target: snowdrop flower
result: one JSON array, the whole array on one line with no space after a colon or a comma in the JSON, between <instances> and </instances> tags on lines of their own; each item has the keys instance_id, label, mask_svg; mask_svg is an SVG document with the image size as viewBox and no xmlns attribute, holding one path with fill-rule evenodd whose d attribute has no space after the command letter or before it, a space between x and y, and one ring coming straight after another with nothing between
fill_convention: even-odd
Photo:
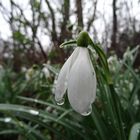
<instances>
[{"instance_id":1,"label":"snowdrop flower","mask_svg":"<svg viewBox=\"0 0 140 140\"><path fill-rule=\"evenodd\" d=\"M34 66L28 69L27 70L25 74L25 77L27 81L30 81L34 76L35 75L37 74L37 66L36 65L32 65Z\"/></svg>"},{"instance_id":2,"label":"snowdrop flower","mask_svg":"<svg viewBox=\"0 0 140 140\"><path fill-rule=\"evenodd\" d=\"M119 68L120 70L121 63L118 59L116 55L112 55L114 56L110 56L107 60L109 67L110 71L113 73L117 71Z\"/></svg>"},{"instance_id":3,"label":"snowdrop flower","mask_svg":"<svg viewBox=\"0 0 140 140\"><path fill-rule=\"evenodd\" d=\"M69 101L73 109L77 112L85 116L90 114L92 110L92 106L91 106L95 99L96 93L96 77L94 69L91 62L87 46L86 45L84 46L78 46L71 55L65 63L59 73L55 89L54 93L56 102L61 105L62 104L64 103L63 97L67 89L68 97Z\"/></svg>"},{"instance_id":4,"label":"snowdrop flower","mask_svg":"<svg viewBox=\"0 0 140 140\"><path fill-rule=\"evenodd\" d=\"M47 64L43 64L44 67L43 67L42 71L46 78L46 79L50 77L50 72L48 68Z\"/></svg>"},{"instance_id":5,"label":"snowdrop flower","mask_svg":"<svg viewBox=\"0 0 140 140\"><path fill-rule=\"evenodd\" d=\"M0 63L0 79L1 83L3 80L3 76L5 73L5 71L2 65Z\"/></svg>"},{"instance_id":6,"label":"snowdrop flower","mask_svg":"<svg viewBox=\"0 0 140 140\"><path fill-rule=\"evenodd\" d=\"M0 63L0 70L3 70L3 67Z\"/></svg>"},{"instance_id":7,"label":"snowdrop flower","mask_svg":"<svg viewBox=\"0 0 140 140\"><path fill-rule=\"evenodd\" d=\"M22 68L21 66L21 71L24 72L28 71L27 70L27 69L24 65Z\"/></svg>"},{"instance_id":8,"label":"snowdrop flower","mask_svg":"<svg viewBox=\"0 0 140 140\"><path fill-rule=\"evenodd\" d=\"M134 60L132 52L129 47L128 47L126 51L123 56L123 58L124 60L129 62L133 62L133 58Z\"/></svg>"},{"instance_id":9,"label":"snowdrop flower","mask_svg":"<svg viewBox=\"0 0 140 140\"><path fill-rule=\"evenodd\" d=\"M33 69L31 68L29 69L28 69L25 75L25 77L27 81L31 80L33 73Z\"/></svg>"}]
</instances>

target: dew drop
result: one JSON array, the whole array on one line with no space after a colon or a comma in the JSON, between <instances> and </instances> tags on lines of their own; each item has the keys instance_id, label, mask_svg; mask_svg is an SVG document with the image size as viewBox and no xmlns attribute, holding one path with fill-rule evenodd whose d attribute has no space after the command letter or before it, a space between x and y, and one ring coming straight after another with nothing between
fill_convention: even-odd
<instances>
[{"instance_id":1,"label":"dew drop","mask_svg":"<svg viewBox=\"0 0 140 140\"><path fill-rule=\"evenodd\" d=\"M137 133L140 133L140 130L138 128Z\"/></svg>"},{"instance_id":2,"label":"dew drop","mask_svg":"<svg viewBox=\"0 0 140 140\"><path fill-rule=\"evenodd\" d=\"M29 110L30 113L34 115L38 115L39 113L39 111L33 110Z\"/></svg>"},{"instance_id":3,"label":"dew drop","mask_svg":"<svg viewBox=\"0 0 140 140\"><path fill-rule=\"evenodd\" d=\"M10 123L11 119L10 117L6 117L4 120L4 122L8 123L9 121Z\"/></svg>"},{"instance_id":4,"label":"dew drop","mask_svg":"<svg viewBox=\"0 0 140 140\"><path fill-rule=\"evenodd\" d=\"M52 107L48 106L46 109L46 111L51 112L52 111Z\"/></svg>"},{"instance_id":5,"label":"dew drop","mask_svg":"<svg viewBox=\"0 0 140 140\"><path fill-rule=\"evenodd\" d=\"M64 98L61 99L56 101L57 105L63 105L65 100L64 99Z\"/></svg>"},{"instance_id":6,"label":"dew drop","mask_svg":"<svg viewBox=\"0 0 140 140\"><path fill-rule=\"evenodd\" d=\"M82 113L81 114L81 115L86 116L90 115L92 111L92 107L89 107L88 110Z\"/></svg>"},{"instance_id":7,"label":"dew drop","mask_svg":"<svg viewBox=\"0 0 140 140\"><path fill-rule=\"evenodd\" d=\"M38 102L38 100L36 99L34 99L34 102Z\"/></svg>"}]
</instances>

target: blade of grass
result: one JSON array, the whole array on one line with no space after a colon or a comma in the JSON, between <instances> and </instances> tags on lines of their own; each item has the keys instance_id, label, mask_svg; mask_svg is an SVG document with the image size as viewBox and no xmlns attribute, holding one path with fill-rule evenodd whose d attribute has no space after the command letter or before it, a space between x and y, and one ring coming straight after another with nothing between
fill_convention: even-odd
<instances>
[{"instance_id":1,"label":"blade of grass","mask_svg":"<svg viewBox=\"0 0 140 140\"><path fill-rule=\"evenodd\" d=\"M135 123L132 127L130 131L129 138L129 140L138 140L138 136L140 135L140 123Z\"/></svg>"}]
</instances>

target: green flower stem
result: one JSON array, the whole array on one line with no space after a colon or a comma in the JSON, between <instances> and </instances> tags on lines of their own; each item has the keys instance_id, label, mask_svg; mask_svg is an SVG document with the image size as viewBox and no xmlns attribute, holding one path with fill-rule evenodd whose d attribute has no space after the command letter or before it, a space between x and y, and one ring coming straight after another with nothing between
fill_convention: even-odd
<instances>
[{"instance_id":1,"label":"green flower stem","mask_svg":"<svg viewBox=\"0 0 140 140\"><path fill-rule=\"evenodd\" d=\"M122 110L120 103L117 93L115 92L113 84L110 84L109 87L111 92L111 96L113 100L114 105L116 110L117 120L118 118L119 128L118 128L120 131L120 137L121 135L120 140L126 140L125 131L124 133L123 124L122 116L121 111L122 113L121 108Z\"/></svg>"},{"instance_id":2,"label":"green flower stem","mask_svg":"<svg viewBox=\"0 0 140 140\"><path fill-rule=\"evenodd\" d=\"M71 40L66 42L65 42L60 45L60 48L63 48L64 46L68 46L71 45L69 46L74 45L76 44L76 40Z\"/></svg>"},{"instance_id":3,"label":"green flower stem","mask_svg":"<svg viewBox=\"0 0 140 140\"><path fill-rule=\"evenodd\" d=\"M105 72L106 78L108 84L112 84L112 82L113 84L112 79L109 69L106 56L102 49L97 45L93 43L93 42L89 36L89 45L91 45L98 55L99 56L99 60Z\"/></svg>"},{"instance_id":4,"label":"green flower stem","mask_svg":"<svg viewBox=\"0 0 140 140\"><path fill-rule=\"evenodd\" d=\"M121 109L120 103L117 95L114 89L114 87L111 75L109 70L106 56L103 51L99 46L94 44L90 37L89 38L89 43L95 50L99 56L99 60L105 72L104 71L105 78L110 90L110 95L113 101L114 106L115 110L115 112L113 113L115 113L117 117L117 121L118 127L119 127L117 132L119 133L119 140L126 140L125 134L123 128L122 124L123 125L122 117L121 112L120 108Z\"/></svg>"}]
</instances>

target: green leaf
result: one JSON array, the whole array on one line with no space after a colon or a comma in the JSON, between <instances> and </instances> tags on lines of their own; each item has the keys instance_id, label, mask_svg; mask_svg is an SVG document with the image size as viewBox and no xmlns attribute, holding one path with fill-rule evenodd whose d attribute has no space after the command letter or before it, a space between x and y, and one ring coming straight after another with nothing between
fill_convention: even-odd
<instances>
[{"instance_id":1,"label":"green leaf","mask_svg":"<svg viewBox=\"0 0 140 140\"><path fill-rule=\"evenodd\" d=\"M60 48L63 48L65 46L71 46L76 44L76 40L71 40L66 42L65 42L60 45Z\"/></svg>"},{"instance_id":2,"label":"green leaf","mask_svg":"<svg viewBox=\"0 0 140 140\"><path fill-rule=\"evenodd\" d=\"M138 140L138 136L140 135L140 123L135 123L132 127L130 131L129 138L129 140Z\"/></svg>"}]
</instances>

